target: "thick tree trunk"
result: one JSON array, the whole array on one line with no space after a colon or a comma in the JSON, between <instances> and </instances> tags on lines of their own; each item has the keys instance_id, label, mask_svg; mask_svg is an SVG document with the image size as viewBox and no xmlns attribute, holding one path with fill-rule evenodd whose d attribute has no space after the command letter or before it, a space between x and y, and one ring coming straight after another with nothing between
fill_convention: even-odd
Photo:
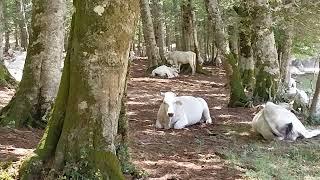
<instances>
[{"instance_id":1,"label":"thick tree trunk","mask_svg":"<svg viewBox=\"0 0 320 180\"><path fill-rule=\"evenodd\" d=\"M254 66L253 53L251 44L251 34L252 19L249 12L250 12L249 7L249 2L245 1L242 1L240 5L236 10L237 14L240 16L239 41L240 50L239 55L239 65L243 82L244 87L250 90L253 90L254 86Z\"/></svg>"},{"instance_id":2,"label":"thick tree trunk","mask_svg":"<svg viewBox=\"0 0 320 180\"><path fill-rule=\"evenodd\" d=\"M64 11L65 5L64 0L47 1L33 0L32 28L33 35L30 40L30 44L28 50L22 78L18 90L13 98L7 106L2 109L0 113L1 115L0 124L13 125L13 121L16 127L20 127L28 125L43 127L46 123L45 115L49 112L57 92L57 88L59 85L61 74L61 67L63 47L63 40L64 28L63 24L64 20Z\"/></svg>"},{"instance_id":3,"label":"thick tree trunk","mask_svg":"<svg viewBox=\"0 0 320 180\"><path fill-rule=\"evenodd\" d=\"M24 163L20 173L21 179L46 179L49 170L51 177L64 176L68 179L124 179L120 170L119 164L115 154L115 144L122 99L125 86L129 49L133 34L135 21L138 16L139 5L137 0L115 0L108 4L103 0L92 2L80 0L74 0L73 3L77 10L73 17L69 44L60 88L53 112L44 136L35 152L36 155Z\"/></svg>"},{"instance_id":4,"label":"thick tree trunk","mask_svg":"<svg viewBox=\"0 0 320 180\"><path fill-rule=\"evenodd\" d=\"M25 50L26 50L28 45L29 37L27 26L27 23L25 15L25 11L24 7L23 2L22 0L15 0L17 12L18 17L18 21L20 32L21 47Z\"/></svg>"},{"instance_id":5,"label":"thick tree trunk","mask_svg":"<svg viewBox=\"0 0 320 180\"><path fill-rule=\"evenodd\" d=\"M222 20L221 14L219 9L219 5L217 0L205 0L208 12L211 17L214 29L215 39L215 43L221 54L223 58L222 62L228 78L230 89L230 95L229 106L233 107L238 106L244 106L247 102L247 98L244 92L244 88L242 84L240 73L237 63L237 61L233 54L230 51L228 42L227 35L224 28L225 26Z\"/></svg>"},{"instance_id":6,"label":"thick tree trunk","mask_svg":"<svg viewBox=\"0 0 320 180\"><path fill-rule=\"evenodd\" d=\"M154 27L155 37L156 42L159 49L159 54L163 63L165 63L166 62L165 57L165 35L163 11L163 1L161 0L152 0L152 7L153 23Z\"/></svg>"},{"instance_id":7,"label":"thick tree trunk","mask_svg":"<svg viewBox=\"0 0 320 180\"><path fill-rule=\"evenodd\" d=\"M141 16L143 27L144 40L145 40L147 56L148 56L149 66L148 70L150 71L156 67L161 63L161 59L159 54L159 50L156 43L155 38L154 29L152 21L150 9L149 2L148 0L140 0L140 8Z\"/></svg>"},{"instance_id":8,"label":"thick tree trunk","mask_svg":"<svg viewBox=\"0 0 320 180\"><path fill-rule=\"evenodd\" d=\"M255 33L254 51L256 59L256 83L254 93L256 100L262 101L266 101L271 100L275 97L279 83L279 67L276 48L275 43L274 34L272 28L272 19L270 10L268 0L255 0L254 5L254 25Z\"/></svg>"}]
</instances>

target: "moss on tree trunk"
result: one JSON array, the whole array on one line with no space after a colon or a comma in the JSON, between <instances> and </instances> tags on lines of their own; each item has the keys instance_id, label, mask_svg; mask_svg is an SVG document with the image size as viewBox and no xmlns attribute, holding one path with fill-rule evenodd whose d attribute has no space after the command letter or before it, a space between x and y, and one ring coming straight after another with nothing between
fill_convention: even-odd
<instances>
[{"instance_id":1,"label":"moss on tree trunk","mask_svg":"<svg viewBox=\"0 0 320 180\"><path fill-rule=\"evenodd\" d=\"M55 179L63 177L67 179L124 179L116 153L115 145L123 95L125 87L130 42L133 34L135 21L138 16L138 0L115 0L110 4L105 4L105 0L91 1L73 0L74 5L77 10L73 16L67 56L57 99L45 133L35 152L35 156L24 162L20 172L20 179Z\"/></svg>"}]
</instances>

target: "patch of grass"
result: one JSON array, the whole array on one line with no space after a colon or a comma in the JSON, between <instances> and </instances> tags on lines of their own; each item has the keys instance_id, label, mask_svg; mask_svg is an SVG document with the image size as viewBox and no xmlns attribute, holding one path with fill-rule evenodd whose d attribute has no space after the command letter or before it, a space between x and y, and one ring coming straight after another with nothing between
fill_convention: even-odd
<instances>
[{"instance_id":1,"label":"patch of grass","mask_svg":"<svg viewBox=\"0 0 320 180\"><path fill-rule=\"evenodd\" d=\"M8 162L0 162L0 179L3 180L14 180L15 174L16 176L15 171L12 171L13 165L14 164L10 161Z\"/></svg>"},{"instance_id":2,"label":"patch of grass","mask_svg":"<svg viewBox=\"0 0 320 180\"><path fill-rule=\"evenodd\" d=\"M245 176L249 179L279 179L283 180L300 179L320 179L320 143L318 142L314 143L310 141L302 143L302 141L294 143L284 142L276 142L264 143L257 141L250 144L241 146L241 148L228 149L224 150L228 160L236 166L241 167L245 169Z\"/></svg>"}]
</instances>

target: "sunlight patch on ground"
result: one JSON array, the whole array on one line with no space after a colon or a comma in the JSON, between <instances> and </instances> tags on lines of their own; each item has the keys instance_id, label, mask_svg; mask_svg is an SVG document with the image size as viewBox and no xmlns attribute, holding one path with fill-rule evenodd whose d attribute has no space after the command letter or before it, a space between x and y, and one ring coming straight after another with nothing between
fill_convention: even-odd
<instances>
[{"instance_id":1,"label":"sunlight patch on ground","mask_svg":"<svg viewBox=\"0 0 320 180\"><path fill-rule=\"evenodd\" d=\"M18 148L13 146L1 145L0 143L0 157L4 156L8 157L12 157L17 158L19 159L28 154L32 153L35 150L33 149Z\"/></svg>"}]
</instances>

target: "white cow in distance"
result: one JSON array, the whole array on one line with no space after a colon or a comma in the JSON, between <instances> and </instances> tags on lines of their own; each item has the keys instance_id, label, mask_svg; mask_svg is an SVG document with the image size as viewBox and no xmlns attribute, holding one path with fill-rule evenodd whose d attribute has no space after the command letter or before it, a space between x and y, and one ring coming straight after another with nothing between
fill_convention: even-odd
<instances>
[{"instance_id":1,"label":"white cow in distance","mask_svg":"<svg viewBox=\"0 0 320 180\"><path fill-rule=\"evenodd\" d=\"M153 76L167 77L170 78L178 77L178 70L175 68L165 66L167 65L164 65L160 66L154 69L151 74Z\"/></svg>"},{"instance_id":2,"label":"white cow in distance","mask_svg":"<svg viewBox=\"0 0 320 180\"><path fill-rule=\"evenodd\" d=\"M195 124L201 121L202 117L206 123L211 124L212 121L207 103L204 99L191 96L176 96L176 94L172 92L160 93L164 97L162 103L158 111L156 123L156 128L162 128L167 129L172 128L177 129L181 129L187 126Z\"/></svg>"},{"instance_id":3,"label":"white cow in distance","mask_svg":"<svg viewBox=\"0 0 320 180\"><path fill-rule=\"evenodd\" d=\"M194 75L196 71L196 55L194 52L190 51L185 51L187 52L181 51L174 51L170 52L167 52L166 55L167 62L171 65L173 65L177 67L179 72L180 72L180 68L182 64L189 64L192 70L192 75ZM202 61L203 63L202 57L200 61Z\"/></svg>"},{"instance_id":4,"label":"white cow in distance","mask_svg":"<svg viewBox=\"0 0 320 180\"><path fill-rule=\"evenodd\" d=\"M307 130L304 126L294 114L285 108L279 105L277 105L271 102L267 102L264 108L258 113L254 116L252 123L252 127L254 131L260 134L267 140L272 140L276 139L281 140L290 140L295 141L298 137L307 138L311 138L320 134L320 130Z\"/></svg>"}]
</instances>

